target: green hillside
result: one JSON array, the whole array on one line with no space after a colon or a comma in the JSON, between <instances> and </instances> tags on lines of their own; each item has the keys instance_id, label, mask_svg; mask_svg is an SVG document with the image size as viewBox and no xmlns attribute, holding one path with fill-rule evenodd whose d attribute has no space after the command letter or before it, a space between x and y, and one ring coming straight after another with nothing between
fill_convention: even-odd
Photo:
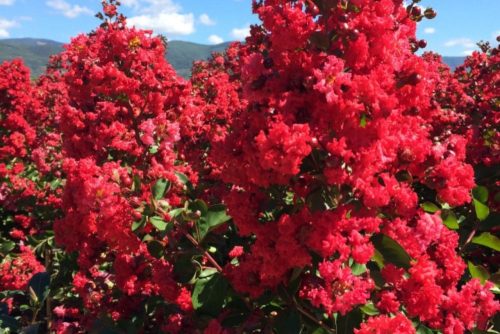
<instances>
[{"instance_id":1,"label":"green hillside","mask_svg":"<svg viewBox=\"0 0 500 334\"><path fill-rule=\"evenodd\" d=\"M55 41L43 39L24 38L20 39L6 39L0 40L0 62L17 58L22 58L31 70L34 78L42 73L50 55L56 54L62 50L63 44ZM229 43L224 43L216 45L205 45L182 41L170 41L167 47L167 58L172 65L181 76L185 77L189 77L190 72L193 61L198 60L206 59L214 52L222 52L228 47ZM453 69L464 61L464 57L443 57L444 61Z\"/></svg>"},{"instance_id":2,"label":"green hillside","mask_svg":"<svg viewBox=\"0 0 500 334\"><path fill-rule=\"evenodd\" d=\"M167 59L182 77L189 77L193 61L198 60L207 59L214 52L222 52L228 47L230 43L224 43L216 45L205 45L182 41L170 41L167 46Z\"/></svg>"},{"instance_id":3,"label":"green hillside","mask_svg":"<svg viewBox=\"0 0 500 334\"><path fill-rule=\"evenodd\" d=\"M15 58L22 58L27 65L31 70L33 76L39 76L43 71L49 57L54 54L59 53L62 49L62 44L51 40L39 39L24 38L22 39L10 39L0 40L0 62L7 60L11 60Z\"/></svg>"},{"instance_id":4,"label":"green hillside","mask_svg":"<svg viewBox=\"0 0 500 334\"><path fill-rule=\"evenodd\" d=\"M450 68L454 69L459 66L462 65L465 59L465 57L456 57L458 56L452 57L448 56L444 56L443 59L443 60Z\"/></svg>"}]
</instances>

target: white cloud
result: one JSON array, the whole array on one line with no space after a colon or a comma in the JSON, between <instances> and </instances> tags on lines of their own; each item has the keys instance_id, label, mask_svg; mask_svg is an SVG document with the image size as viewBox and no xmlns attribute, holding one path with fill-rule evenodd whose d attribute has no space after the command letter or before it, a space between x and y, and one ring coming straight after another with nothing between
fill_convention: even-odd
<instances>
[{"instance_id":1,"label":"white cloud","mask_svg":"<svg viewBox=\"0 0 500 334\"><path fill-rule=\"evenodd\" d=\"M243 40L250 35L250 27L248 26L241 28L236 28L232 29L231 34L231 36L239 40Z\"/></svg>"},{"instance_id":2,"label":"white cloud","mask_svg":"<svg viewBox=\"0 0 500 334\"><path fill-rule=\"evenodd\" d=\"M444 43L445 48L446 47L454 47L458 46L463 47L469 49L474 48L476 45L476 43L472 40L469 38L459 38L457 39L448 40L448 41Z\"/></svg>"},{"instance_id":3,"label":"white cloud","mask_svg":"<svg viewBox=\"0 0 500 334\"><path fill-rule=\"evenodd\" d=\"M78 5L73 5L69 3L64 0L46 0L46 5L60 12L65 16L69 18L75 18L83 14L88 15L92 15L93 11L86 7Z\"/></svg>"},{"instance_id":4,"label":"white cloud","mask_svg":"<svg viewBox=\"0 0 500 334\"><path fill-rule=\"evenodd\" d=\"M424 29L424 33L427 34L434 34L436 31L436 29L432 27L428 27Z\"/></svg>"},{"instance_id":5,"label":"white cloud","mask_svg":"<svg viewBox=\"0 0 500 334\"><path fill-rule=\"evenodd\" d=\"M212 26L216 24L216 22L211 19L208 15L204 13L199 16L199 20L201 24L208 26Z\"/></svg>"},{"instance_id":6,"label":"white cloud","mask_svg":"<svg viewBox=\"0 0 500 334\"><path fill-rule=\"evenodd\" d=\"M14 4L15 0L0 0L0 5L3 5L8 6Z\"/></svg>"},{"instance_id":7,"label":"white cloud","mask_svg":"<svg viewBox=\"0 0 500 334\"><path fill-rule=\"evenodd\" d=\"M126 21L131 25L140 28L153 30L157 33L160 33L176 35L188 35L194 33L194 18L192 14L184 14L174 13L162 12L155 15L142 15L131 17Z\"/></svg>"},{"instance_id":8,"label":"white cloud","mask_svg":"<svg viewBox=\"0 0 500 334\"><path fill-rule=\"evenodd\" d=\"M208 39L208 41L212 44L220 44L224 42L224 41L220 36L216 35L210 35Z\"/></svg>"},{"instance_id":9,"label":"white cloud","mask_svg":"<svg viewBox=\"0 0 500 334\"><path fill-rule=\"evenodd\" d=\"M121 4L125 6L132 7L138 7L139 3L139 1L137 0L121 0Z\"/></svg>"},{"instance_id":10,"label":"white cloud","mask_svg":"<svg viewBox=\"0 0 500 334\"><path fill-rule=\"evenodd\" d=\"M7 38L10 36L9 29L13 27L17 26L17 22L12 20L8 20L0 18L0 38Z\"/></svg>"},{"instance_id":11,"label":"white cloud","mask_svg":"<svg viewBox=\"0 0 500 334\"><path fill-rule=\"evenodd\" d=\"M193 13L183 13L181 7L176 3L171 0L124 0L123 4L133 8L135 15L131 15L127 21L130 25L139 28L152 30L156 33L171 35L188 35L194 33L195 29L195 19Z\"/></svg>"}]
</instances>

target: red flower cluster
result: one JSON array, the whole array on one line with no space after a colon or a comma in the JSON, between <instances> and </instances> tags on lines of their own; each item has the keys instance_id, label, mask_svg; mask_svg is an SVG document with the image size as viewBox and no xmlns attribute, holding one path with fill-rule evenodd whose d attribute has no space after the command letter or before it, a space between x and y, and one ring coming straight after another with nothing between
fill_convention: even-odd
<instances>
[{"instance_id":1,"label":"red flower cluster","mask_svg":"<svg viewBox=\"0 0 500 334\"><path fill-rule=\"evenodd\" d=\"M445 65L430 56L422 58L412 53L416 24L406 8L397 0L341 2L266 0L254 2L254 12L262 19L263 25L254 27L245 45L235 44L224 57L216 55L210 62L196 65L192 83L197 96L205 101L197 118L207 133L199 137L209 151L204 150L195 160L205 159L204 171L209 171L213 179L229 186L224 199L241 237L254 237L239 259L226 267L234 287L255 297L270 289L286 285L299 267L304 278L300 296L330 314L338 312L344 314L367 302L376 287L381 290L380 309L392 314L406 310L408 317L416 317L433 328L449 331L452 325L444 319L461 319L460 312L448 310L446 301L456 288L466 266L457 251L458 235L444 226L439 215L428 215L419 206L425 197L449 206L460 206L471 201L470 193L475 184L473 167L466 163L466 140L459 129L448 127L453 115L447 116L438 93L460 83L441 72ZM401 245L413 260L405 269L386 265L382 272L386 281L374 283L369 271L356 275L352 264L366 265L374 255L373 236L380 233L390 237ZM491 311L485 317L491 317L499 307L492 300ZM473 316L472 324L482 326L482 320ZM227 103L236 95L240 97L241 103ZM223 121L213 121L214 109ZM472 307L478 315L483 308L477 305ZM405 333L414 331L407 321ZM482 293L492 297L485 286ZM462 302L475 305L472 298ZM396 327L405 322L394 320ZM321 257L313 261L312 253ZM211 135L216 125L217 135ZM240 60L235 69L234 59Z\"/></svg>"},{"instance_id":2,"label":"red flower cluster","mask_svg":"<svg viewBox=\"0 0 500 334\"><path fill-rule=\"evenodd\" d=\"M405 7L402 0L253 0L253 10L263 23L252 27L245 44L234 43L224 53L194 64L191 80L180 79L166 60L164 41L150 32L127 27L126 20L118 11L118 0L103 1L102 25L92 33L75 37L62 53L52 58L46 73L33 84L20 60L0 65L0 305L1 325L15 332L22 327L43 326L48 332L65 333L102 332L164 333L317 332L390 333L405 334L436 330L448 334L491 329L491 319L500 309L492 291L497 287L498 183L494 170L498 164L498 50L484 46L453 74L435 54L415 55L426 43L415 39L416 21L436 16L431 9L422 11L415 0Z\"/></svg>"},{"instance_id":3,"label":"red flower cluster","mask_svg":"<svg viewBox=\"0 0 500 334\"><path fill-rule=\"evenodd\" d=\"M500 62L500 51L499 47L491 48L487 45L483 45L484 52L474 52L472 56L468 57L463 65L456 70L455 77L464 87L465 93L468 98L462 106L461 112L467 117L465 124L469 125L465 129L469 140L468 155L471 162L475 164L481 163L490 166L500 163L500 136L498 131L500 124L500 113L498 103L500 75L498 69Z\"/></svg>"},{"instance_id":4,"label":"red flower cluster","mask_svg":"<svg viewBox=\"0 0 500 334\"><path fill-rule=\"evenodd\" d=\"M9 290L24 290L27 286L28 282L34 274L45 271L44 266L38 262L33 252L29 247L21 246L20 248L20 252L17 257L4 262L0 266L0 273L2 278L0 282L0 291Z\"/></svg>"},{"instance_id":5,"label":"red flower cluster","mask_svg":"<svg viewBox=\"0 0 500 334\"><path fill-rule=\"evenodd\" d=\"M152 37L150 32L127 28L123 19L115 16L116 9L110 9L111 3L104 10L109 19L91 35L81 35L75 38L53 62L60 66L61 82L68 91L68 103L61 107L61 129L64 140L64 169L67 179L63 200L64 218L56 222L54 228L57 242L70 252L78 251L79 271L73 282L75 289L94 318L107 313L115 320L129 317L137 308L139 303L149 296L160 295L168 302L177 305L183 312L192 310L190 294L173 279L172 264L165 260L154 258L141 238L147 234L150 238L157 233L152 220L160 217L150 217L157 206L166 213L180 204L184 186L175 173L191 174L190 170L177 160L174 145L179 139L179 127L176 120L182 98L188 94L187 87L164 59L164 45L160 38ZM153 192L157 182L172 184L172 188L165 197L163 191L158 197ZM133 222L142 220L145 226L133 231ZM168 237L159 235L161 243L168 243ZM102 270L102 266L112 266L109 274Z\"/></svg>"},{"instance_id":6,"label":"red flower cluster","mask_svg":"<svg viewBox=\"0 0 500 334\"><path fill-rule=\"evenodd\" d=\"M15 239L24 239L27 234L34 234L47 228L48 224L57 214L57 210L60 206L60 196L61 190L58 183L60 175L58 160L60 160L60 136L54 129L57 125L57 116L53 110L50 102L46 100L47 93L53 84L49 79L41 80L36 87L31 85L29 71L18 59L10 63L5 63L0 66L0 194L1 213L5 217L12 217L9 225L11 229L9 235Z\"/></svg>"}]
</instances>

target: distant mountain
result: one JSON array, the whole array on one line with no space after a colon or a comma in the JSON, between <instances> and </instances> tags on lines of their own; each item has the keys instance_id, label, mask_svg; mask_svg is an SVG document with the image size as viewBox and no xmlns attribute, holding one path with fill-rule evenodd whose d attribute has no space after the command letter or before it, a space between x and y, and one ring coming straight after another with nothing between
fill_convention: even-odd
<instances>
[{"instance_id":1,"label":"distant mountain","mask_svg":"<svg viewBox=\"0 0 500 334\"><path fill-rule=\"evenodd\" d=\"M454 56L443 56L443 61L452 69L454 69L464 63L466 57Z\"/></svg>"},{"instance_id":2,"label":"distant mountain","mask_svg":"<svg viewBox=\"0 0 500 334\"><path fill-rule=\"evenodd\" d=\"M6 60L11 60L15 58L22 58L26 64L31 70L34 77L39 76L43 71L48 59L51 55L59 53L62 49L62 43L57 42L50 40L40 39L24 38L22 39L8 39L0 40L0 63Z\"/></svg>"},{"instance_id":3,"label":"distant mountain","mask_svg":"<svg viewBox=\"0 0 500 334\"><path fill-rule=\"evenodd\" d=\"M0 63L6 60L11 60L15 58L22 58L31 70L34 77L38 76L43 72L49 56L61 52L63 44L55 41L43 39L23 38L21 39L6 39L0 40ZM185 77L189 76L193 61L207 59L214 52L222 52L229 46L229 42L216 45L205 45L182 41L169 41L167 48L167 58L179 74ZM443 60L453 69L464 62L465 57L443 57Z\"/></svg>"},{"instance_id":4,"label":"distant mountain","mask_svg":"<svg viewBox=\"0 0 500 334\"><path fill-rule=\"evenodd\" d=\"M181 76L185 77L189 77L193 61L206 59L210 57L213 52L222 52L229 46L230 42L228 42L216 45L205 45L182 41L172 41L167 43L167 59Z\"/></svg>"}]
</instances>

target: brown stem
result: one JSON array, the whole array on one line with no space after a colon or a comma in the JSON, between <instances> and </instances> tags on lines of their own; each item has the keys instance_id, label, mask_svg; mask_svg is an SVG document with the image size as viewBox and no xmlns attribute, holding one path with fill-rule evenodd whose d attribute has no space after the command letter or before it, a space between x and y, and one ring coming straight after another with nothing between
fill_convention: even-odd
<instances>
[{"instance_id":1,"label":"brown stem","mask_svg":"<svg viewBox=\"0 0 500 334\"><path fill-rule=\"evenodd\" d=\"M292 298L293 302L294 305L298 312L299 312L317 325L324 329L327 333L335 334L336 332L335 330L327 326L320 320L319 320L300 305Z\"/></svg>"},{"instance_id":2,"label":"brown stem","mask_svg":"<svg viewBox=\"0 0 500 334\"><path fill-rule=\"evenodd\" d=\"M471 242L471 241L475 235L477 231L477 228L474 228L469 235L465 243L464 242L464 246Z\"/></svg>"},{"instance_id":3,"label":"brown stem","mask_svg":"<svg viewBox=\"0 0 500 334\"><path fill-rule=\"evenodd\" d=\"M477 230L479 227L479 223L476 223L473 228L473 229L468 236L465 242L461 247L461 251L471 242L477 232Z\"/></svg>"},{"instance_id":4,"label":"brown stem","mask_svg":"<svg viewBox=\"0 0 500 334\"><path fill-rule=\"evenodd\" d=\"M38 306L33 313L32 319L31 321L31 325L35 324L36 322L37 317L40 310L40 309Z\"/></svg>"},{"instance_id":5,"label":"brown stem","mask_svg":"<svg viewBox=\"0 0 500 334\"><path fill-rule=\"evenodd\" d=\"M50 332L52 323L52 313L51 298L50 293L49 293L46 298L46 309L47 327L47 331ZM51 259L52 254L51 250L47 248L45 252L45 264L46 270L50 275L52 268L52 257Z\"/></svg>"},{"instance_id":6,"label":"brown stem","mask_svg":"<svg viewBox=\"0 0 500 334\"><path fill-rule=\"evenodd\" d=\"M312 314L307 310L300 305L295 299L295 298L288 293L288 291L284 290L287 297L291 302L298 312L299 312L317 325L324 329L327 333L334 334L337 332L333 329L324 324L321 320L319 320Z\"/></svg>"},{"instance_id":7,"label":"brown stem","mask_svg":"<svg viewBox=\"0 0 500 334\"><path fill-rule=\"evenodd\" d=\"M204 255L208 260L219 272L223 272L223 270L222 268L216 261L204 248L199 245L198 241L191 236L190 234L185 231L183 231L184 234L189 241L196 247L204 253Z\"/></svg>"}]
</instances>

